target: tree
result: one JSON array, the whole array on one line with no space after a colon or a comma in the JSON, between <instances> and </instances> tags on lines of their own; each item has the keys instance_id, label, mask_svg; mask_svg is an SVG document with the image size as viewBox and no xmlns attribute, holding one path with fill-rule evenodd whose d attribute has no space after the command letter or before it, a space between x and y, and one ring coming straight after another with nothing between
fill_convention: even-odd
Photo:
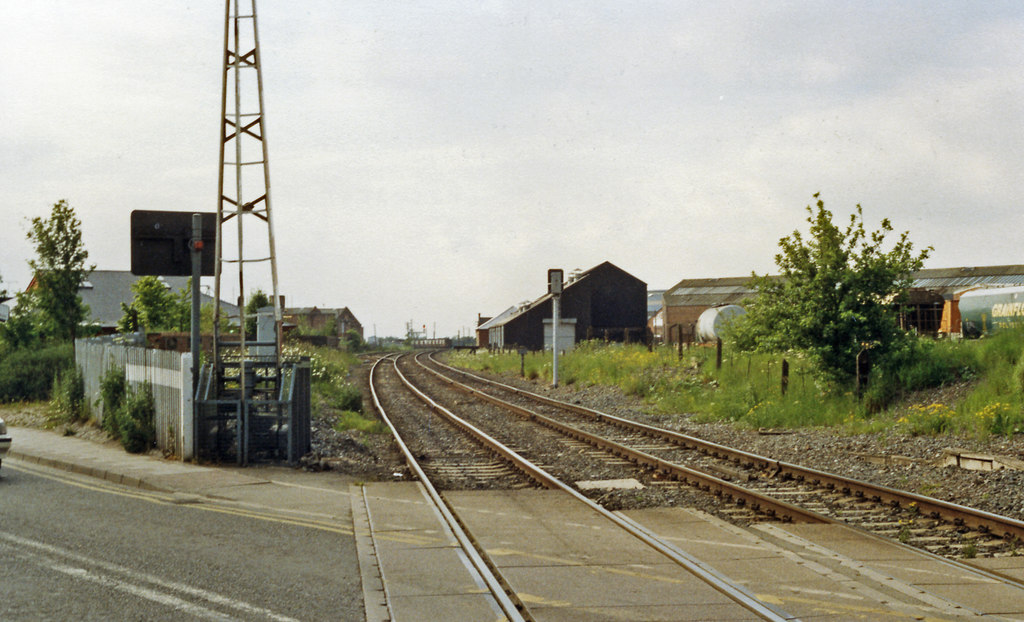
<instances>
[{"instance_id":1,"label":"tree","mask_svg":"<svg viewBox=\"0 0 1024 622\"><path fill-rule=\"evenodd\" d=\"M34 276L36 287L33 301L36 309L42 316L43 330L46 336L61 341L73 340L77 335L79 325L87 318L88 310L77 293L95 266L86 266L85 262L88 256L82 240L81 223L75 215L74 209L64 200L59 200L52 208L49 218L36 217L32 219L27 237L35 247L36 257L28 262Z\"/></svg>"},{"instance_id":2,"label":"tree","mask_svg":"<svg viewBox=\"0 0 1024 622\"><path fill-rule=\"evenodd\" d=\"M123 316L118 323L118 331L123 332L133 332L141 328L148 330L179 330L180 312L178 297L156 276L143 276L130 285L134 295L131 304L122 303Z\"/></svg>"},{"instance_id":3,"label":"tree","mask_svg":"<svg viewBox=\"0 0 1024 622\"><path fill-rule=\"evenodd\" d=\"M247 338L255 338L257 331L257 312L262 308L271 304L270 297L259 288L251 292L245 306L246 323L245 330Z\"/></svg>"},{"instance_id":4,"label":"tree","mask_svg":"<svg viewBox=\"0 0 1024 622\"><path fill-rule=\"evenodd\" d=\"M347 349L351 352L359 352L365 348L365 343L362 337L356 329L349 329L344 335L344 339Z\"/></svg>"},{"instance_id":5,"label":"tree","mask_svg":"<svg viewBox=\"0 0 1024 622\"><path fill-rule=\"evenodd\" d=\"M911 273L921 268L932 247L915 253L905 231L889 251L884 251L885 238L893 229L888 219L883 220L878 231L868 233L864 227L862 209L858 204L845 229L833 224L833 216L816 193L816 208L808 207L809 238L805 240L798 230L781 239L775 261L781 274L777 278L752 275L757 295L747 306L747 314L733 326L732 338L740 348L770 352L793 350L805 352L816 361L825 380L846 385L857 372L858 355L867 350L872 360L879 360L899 347L907 335L898 324L898 308L911 284Z\"/></svg>"}]
</instances>

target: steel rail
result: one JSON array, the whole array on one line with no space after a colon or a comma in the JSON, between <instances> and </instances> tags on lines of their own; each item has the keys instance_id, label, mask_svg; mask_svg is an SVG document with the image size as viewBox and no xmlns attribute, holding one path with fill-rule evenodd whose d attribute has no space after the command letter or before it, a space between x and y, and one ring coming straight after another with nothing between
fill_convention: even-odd
<instances>
[{"instance_id":1,"label":"steel rail","mask_svg":"<svg viewBox=\"0 0 1024 622\"><path fill-rule=\"evenodd\" d=\"M530 477L564 492L676 563L699 579L753 613L767 620L783 621L795 619L792 615L761 601L743 588L735 585L720 573L686 554L629 520L604 508L501 443L475 426L459 417L417 388L399 369L396 360L395 369L405 385L434 411L450 422L465 430L483 443L494 448L503 454L510 454L516 457L515 463L525 470Z\"/></svg>"},{"instance_id":2,"label":"steel rail","mask_svg":"<svg viewBox=\"0 0 1024 622\"><path fill-rule=\"evenodd\" d=\"M574 404L567 403L476 375L447 365L437 360L431 352L431 361L440 366L478 381L554 407L565 409L631 430L641 432L733 462L775 471L776 476L814 483L846 493L906 508L915 507L924 515L969 527L997 536L1024 541L1024 521L954 503L822 471L812 468L773 459L669 430L633 421ZM479 394L486 395L478 390L472 389Z\"/></svg>"},{"instance_id":3,"label":"steel rail","mask_svg":"<svg viewBox=\"0 0 1024 622\"><path fill-rule=\"evenodd\" d=\"M826 523L835 521L818 513L721 479L715 476L672 462L558 421L546 416L472 388L423 365L417 357L417 362L426 370L457 389L509 410L558 432L642 465L652 468L673 478L720 496L732 499L736 503L785 521L798 522Z\"/></svg>"},{"instance_id":4,"label":"steel rail","mask_svg":"<svg viewBox=\"0 0 1024 622\"><path fill-rule=\"evenodd\" d=\"M396 361L388 357L380 357L371 368L369 382L373 403L382 419L390 429L396 442L403 454L409 467L415 474L426 491L430 499L447 524L481 580L487 587L502 612L510 622L527 622L518 606L511 598L500 581L494 574L470 538L425 473L401 437L397 429L389 419L381 403L373 380L379 364L385 360Z\"/></svg>"}]
</instances>

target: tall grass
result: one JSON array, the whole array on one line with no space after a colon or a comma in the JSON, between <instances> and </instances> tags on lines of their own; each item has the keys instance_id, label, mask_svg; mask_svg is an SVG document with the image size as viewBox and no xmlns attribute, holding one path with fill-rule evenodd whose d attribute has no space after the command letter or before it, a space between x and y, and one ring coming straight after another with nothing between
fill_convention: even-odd
<instances>
[{"instance_id":1,"label":"tall grass","mask_svg":"<svg viewBox=\"0 0 1024 622\"><path fill-rule=\"evenodd\" d=\"M840 426L854 432L896 427L911 433L1012 434L1024 431L1024 330L1006 331L985 339L955 342L912 339L890 359L876 362L863 395L856 395L854 389L820 385L810 362L799 354L779 355L724 352L721 368L716 368L714 348L692 347L679 354L673 348L661 347L649 352L641 345L583 343L560 358L560 381L566 385L610 385L643 399L649 412L668 418L686 415L697 421L729 421L752 427L790 428L809 426ZM526 376L545 382L551 381L551 355L529 352L521 362L520 355L509 353L451 353L449 361L458 366L501 374L519 374L521 363ZM914 401L921 391L971 381L970 390L959 403L935 406ZM788 362L788 382L784 394L782 379L783 358Z\"/></svg>"}]
</instances>

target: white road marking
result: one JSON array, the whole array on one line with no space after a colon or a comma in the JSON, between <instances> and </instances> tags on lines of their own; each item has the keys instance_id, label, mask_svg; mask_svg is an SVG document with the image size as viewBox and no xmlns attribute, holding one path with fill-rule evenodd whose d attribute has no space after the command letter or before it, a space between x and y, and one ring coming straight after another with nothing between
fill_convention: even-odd
<instances>
[{"instance_id":1,"label":"white road marking","mask_svg":"<svg viewBox=\"0 0 1024 622\"><path fill-rule=\"evenodd\" d=\"M14 550L42 562L45 566L67 575L112 587L207 619L224 620L237 619L211 609L186 601L170 593L175 592L206 601L211 604L232 609L249 616L259 616L277 622L298 622L298 620L276 612L206 590L133 570L126 567L81 555L58 547L5 532L0 532L0 540L15 545ZM165 591L159 591L146 587L141 583L147 583ZM18 546L35 552L19 551ZM92 569L78 567L77 565L92 567ZM59 559L47 559L47 555Z\"/></svg>"}]
</instances>

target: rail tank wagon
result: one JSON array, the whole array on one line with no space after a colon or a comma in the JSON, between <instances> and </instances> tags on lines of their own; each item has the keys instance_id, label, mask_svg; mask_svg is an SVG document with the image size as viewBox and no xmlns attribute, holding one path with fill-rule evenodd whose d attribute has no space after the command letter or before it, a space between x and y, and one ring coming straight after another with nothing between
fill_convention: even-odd
<instances>
[{"instance_id":1,"label":"rail tank wagon","mask_svg":"<svg viewBox=\"0 0 1024 622\"><path fill-rule=\"evenodd\" d=\"M966 292L960 296L958 306L961 318L963 334L966 337L975 337L1020 324L1024 321L1024 287L1014 287L979 289Z\"/></svg>"},{"instance_id":2,"label":"rail tank wagon","mask_svg":"<svg viewBox=\"0 0 1024 622\"><path fill-rule=\"evenodd\" d=\"M722 336L722 331L730 320L738 316L745 314L745 308L737 305L725 305L707 309L699 316L696 327L697 335L698 339L702 342L710 342L714 341Z\"/></svg>"}]
</instances>

